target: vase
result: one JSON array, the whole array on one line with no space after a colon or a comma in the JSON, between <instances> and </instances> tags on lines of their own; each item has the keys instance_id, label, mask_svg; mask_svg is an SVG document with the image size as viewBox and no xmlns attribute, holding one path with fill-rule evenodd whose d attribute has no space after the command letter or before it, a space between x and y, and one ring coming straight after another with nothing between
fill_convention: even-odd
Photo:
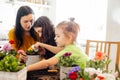
<instances>
[{"instance_id":1,"label":"vase","mask_svg":"<svg viewBox=\"0 0 120 80\"><path fill-rule=\"evenodd\" d=\"M67 74L72 67L68 67L60 66L60 80L63 80L65 78L67 78L66 72Z\"/></svg>"},{"instance_id":2,"label":"vase","mask_svg":"<svg viewBox=\"0 0 120 80\"><path fill-rule=\"evenodd\" d=\"M26 80L27 76L27 72L26 67L21 70L17 72L10 72L0 71L0 80Z\"/></svg>"},{"instance_id":3,"label":"vase","mask_svg":"<svg viewBox=\"0 0 120 80\"><path fill-rule=\"evenodd\" d=\"M31 65L29 64L33 64L39 61L40 61L40 55L28 55L28 58L26 62L26 66Z\"/></svg>"}]
</instances>

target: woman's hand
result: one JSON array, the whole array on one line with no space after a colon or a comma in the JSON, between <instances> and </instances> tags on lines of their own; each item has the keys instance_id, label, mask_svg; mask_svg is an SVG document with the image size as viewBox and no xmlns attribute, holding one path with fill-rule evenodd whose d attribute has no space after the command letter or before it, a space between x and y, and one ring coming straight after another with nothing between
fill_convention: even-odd
<instances>
[{"instance_id":1,"label":"woman's hand","mask_svg":"<svg viewBox=\"0 0 120 80\"><path fill-rule=\"evenodd\" d=\"M28 58L26 53L22 53L21 56L22 54L21 59L21 60L24 64L26 62Z\"/></svg>"},{"instance_id":2,"label":"woman's hand","mask_svg":"<svg viewBox=\"0 0 120 80\"><path fill-rule=\"evenodd\" d=\"M17 58L21 60L22 63L25 63L27 60L27 54L22 50L18 50Z\"/></svg>"}]
</instances>

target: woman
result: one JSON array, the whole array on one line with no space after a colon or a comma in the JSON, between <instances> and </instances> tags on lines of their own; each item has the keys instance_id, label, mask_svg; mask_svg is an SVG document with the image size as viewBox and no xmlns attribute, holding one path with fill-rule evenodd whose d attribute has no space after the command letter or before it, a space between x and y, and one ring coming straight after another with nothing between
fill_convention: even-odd
<instances>
[{"instance_id":1,"label":"woman","mask_svg":"<svg viewBox=\"0 0 120 80\"><path fill-rule=\"evenodd\" d=\"M28 6L21 6L18 10L16 18L16 22L14 28L9 31L8 36L9 40L14 40L15 44L12 44L13 48L16 50L17 50L21 49L25 51L33 44L37 41L37 35L35 33L33 28L32 27L32 26L34 22L34 13L32 9Z\"/></svg>"}]
</instances>

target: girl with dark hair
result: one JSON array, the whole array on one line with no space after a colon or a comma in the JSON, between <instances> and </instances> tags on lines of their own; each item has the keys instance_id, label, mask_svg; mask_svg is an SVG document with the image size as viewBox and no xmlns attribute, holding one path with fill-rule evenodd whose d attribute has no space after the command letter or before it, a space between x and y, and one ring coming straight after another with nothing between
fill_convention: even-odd
<instances>
[{"instance_id":1,"label":"girl with dark hair","mask_svg":"<svg viewBox=\"0 0 120 80\"><path fill-rule=\"evenodd\" d=\"M13 48L17 51L17 50L21 49L25 51L33 44L37 41L37 36L33 28L32 27L32 26L34 22L34 13L32 9L28 6L21 6L18 10L16 18L16 22L14 28L10 30L8 34L9 40L14 40L15 42L15 44L12 44Z\"/></svg>"},{"instance_id":2,"label":"girl with dark hair","mask_svg":"<svg viewBox=\"0 0 120 80\"><path fill-rule=\"evenodd\" d=\"M57 47L54 39L55 36L54 27L51 21L48 17L44 16L42 16L38 18L35 22L33 26L34 29L38 34L40 38L40 42L37 42L42 44L38 46L44 48L45 48L45 53L44 58L47 59L55 55L55 53L57 53L63 49L62 47ZM34 44L35 45L33 46L38 48L37 44L38 43Z\"/></svg>"}]
</instances>

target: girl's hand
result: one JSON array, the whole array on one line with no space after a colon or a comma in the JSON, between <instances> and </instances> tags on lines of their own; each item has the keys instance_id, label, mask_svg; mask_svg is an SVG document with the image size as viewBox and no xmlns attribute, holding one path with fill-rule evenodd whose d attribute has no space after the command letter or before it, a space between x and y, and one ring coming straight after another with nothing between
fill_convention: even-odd
<instances>
[{"instance_id":1,"label":"girl's hand","mask_svg":"<svg viewBox=\"0 0 120 80\"><path fill-rule=\"evenodd\" d=\"M36 42L34 45L34 47L35 49L39 49L40 43L41 42Z\"/></svg>"}]
</instances>

